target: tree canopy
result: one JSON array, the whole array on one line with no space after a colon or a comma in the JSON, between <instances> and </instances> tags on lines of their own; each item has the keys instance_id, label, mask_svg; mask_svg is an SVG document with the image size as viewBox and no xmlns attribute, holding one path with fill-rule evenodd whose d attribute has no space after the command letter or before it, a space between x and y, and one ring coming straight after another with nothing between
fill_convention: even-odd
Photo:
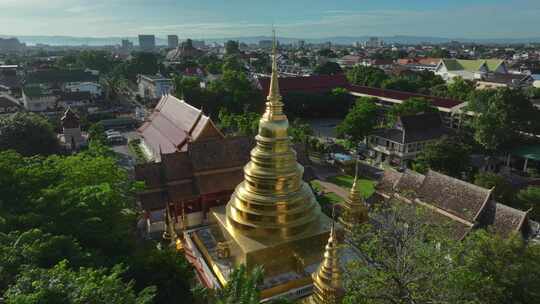
<instances>
[{"instance_id":1,"label":"tree canopy","mask_svg":"<svg viewBox=\"0 0 540 304\"><path fill-rule=\"evenodd\" d=\"M520 136L519 131L534 133L538 132L539 125L538 120L540 113L532 104L522 91L506 88L494 90L486 90L476 91L472 94L468 104L469 110L474 111L477 115L472 120L470 125L474 131L474 139L487 151L492 153L503 147L507 146Z\"/></svg>"},{"instance_id":2,"label":"tree canopy","mask_svg":"<svg viewBox=\"0 0 540 304\"><path fill-rule=\"evenodd\" d=\"M127 173L117 165L106 147L101 146L98 140L91 143L89 150L70 156L24 157L13 151L0 152L0 239L0 290L11 303L40 303L42 294L56 295L58 287L46 285L48 280L56 280L61 284L69 279L77 279L82 285L65 286L67 290L58 290L60 296L69 299L75 296L79 288L86 290L93 280L111 281L111 285L99 284L104 293L117 293L126 300L112 303L132 303L148 286L155 286L148 295L156 296L153 303L169 303L165 296L172 294L185 299L192 297L188 285L194 275L184 258L174 253L159 251L152 243L136 242L135 224L138 218L134 194L143 186L128 179ZM66 303L102 303L99 297L94 302L91 297L72 300ZM115 271L118 264L123 264L129 271ZM34 287L27 286L28 280L36 280ZM20 302L35 297L37 302ZM96 296L100 295L101 289L96 289Z\"/></svg>"},{"instance_id":3,"label":"tree canopy","mask_svg":"<svg viewBox=\"0 0 540 304\"><path fill-rule=\"evenodd\" d=\"M377 107L373 98L364 97L357 100L356 104L350 110L345 118L337 127L337 131L338 137L344 138L348 138L354 142L358 142L364 139L374 128L377 122Z\"/></svg>"},{"instance_id":4,"label":"tree canopy","mask_svg":"<svg viewBox=\"0 0 540 304\"><path fill-rule=\"evenodd\" d=\"M377 68L364 66L356 66L347 72L347 77L349 81L353 84L363 86L377 87L381 87L382 83L389 78L384 72L383 70Z\"/></svg>"},{"instance_id":5,"label":"tree canopy","mask_svg":"<svg viewBox=\"0 0 540 304\"><path fill-rule=\"evenodd\" d=\"M396 122L398 117L401 116L413 115L417 114L422 113L436 112L437 110L432 106L431 102L423 98L413 97L415 98L410 98L406 100L402 103L393 105L387 113L387 121L390 125Z\"/></svg>"},{"instance_id":6,"label":"tree canopy","mask_svg":"<svg viewBox=\"0 0 540 304\"><path fill-rule=\"evenodd\" d=\"M314 69L314 73L318 75L333 75L342 73L343 71L339 65L338 63L332 62L329 61L321 65L319 65Z\"/></svg>"},{"instance_id":7,"label":"tree canopy","mask_svg":"<svg viewBox=\"0 0 540 304\"><path fill-rule=\"evenodd\" d=\"M25 156L42 155L49 155L59 152L60 148L58 140L51 124L44 118L38 114L18 112L14 114L0 118L0 151L12 149Z\"/></svg>"},{"instance_id":8,"label":"tree canopy","mask_svg":"<svg viewBox=\"0 0 540 304\"><path fill-rule=\"evenodd\" d=\"M470 147L455 137L449 137L445 136L440 139L432 143L427 144L418 156L413 164L414 169L423 173L428 169L440 172L453 177L460 178L465 174L469 173L471 168L470 161Z\"/></svg>"}]
</instances>

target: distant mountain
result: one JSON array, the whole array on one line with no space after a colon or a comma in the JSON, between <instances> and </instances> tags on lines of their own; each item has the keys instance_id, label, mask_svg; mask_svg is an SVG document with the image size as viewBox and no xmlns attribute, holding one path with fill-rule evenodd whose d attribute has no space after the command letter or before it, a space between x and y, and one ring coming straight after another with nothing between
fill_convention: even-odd
<instances>
[{"instance_id":1,"label":"distant mountain","mask_svg":"<svg viewBox=\"0 0 540 304\"><path fill-rule=\"evenodd\" d=\"M138 37L84 37L62 36L16 36L20 41L30 45L43 44L54 45L77 46L86 45L90 46L119 45L122 39L127 39L131 41L136 45L138 44ZM513 44L516 43L540 43L540 37L522 38L501 38L479 39L457 38L432 37L412 36L403 36L398 35L394 36L384 36L378 37L386 43L412 44L431 43L439 44L454 41L469 43L475 42L480 43ZM370 36L337 36L314 39L308 39L284 37L279 37L280 43L288 44L303 40L307 43L322 43L330 41L335 44L352 44L355 42L362 42L368 40ZM268 40L273 39L269 36L251 36L249 37L233 37L225 38L203 39L208 43L216 42L222 43L228 40L237 40L248 44L257 43L261 40ZM157 36L155 42L159 45L167 45L167 38ZM15 36L0 35L0 38L9 38ZM195 37L192 39L200 39Z\"/></svg>"}]
</instances>

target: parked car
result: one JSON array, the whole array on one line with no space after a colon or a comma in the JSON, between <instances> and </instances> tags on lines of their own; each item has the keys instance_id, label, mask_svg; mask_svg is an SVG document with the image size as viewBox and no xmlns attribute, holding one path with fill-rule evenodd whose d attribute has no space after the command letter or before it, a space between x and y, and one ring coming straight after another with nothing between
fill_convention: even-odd
<instances>
[{"instance_id":1,"label":"parked car","mask_svg":"<svg viewBox=\"0 0 540 304\"><path fill-rule=\"evenodd\" d=\"M114 134L107 136L107 140L110 144L114 145L118 145L127 144L127 138L122 135L119 132L118 134Z\"/></svg>"}]
</instances>

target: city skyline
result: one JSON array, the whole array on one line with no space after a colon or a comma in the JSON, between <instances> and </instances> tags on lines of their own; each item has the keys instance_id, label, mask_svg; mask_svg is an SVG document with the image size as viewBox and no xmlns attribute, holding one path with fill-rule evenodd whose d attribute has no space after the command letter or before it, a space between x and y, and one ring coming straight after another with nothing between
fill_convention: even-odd
<instances>
[{"instance_id":1,"label":"city skyline","mask_svg":"<svg viewBox=\"0 0 540 304\"><path fill-rule=\"evenodd\" d=\"M368 1L360 3L350 0L340 0L331 2L298 0L294 2L281 0L263 3L255 3L244 0L238 0L233 3L220 3L210 0L194 2L165 0L150 1L134 0L93 1L83 0L52 0L47 2L35 0L0 0L0 9L10 14L0 20L0 35L27 36L32 35L53 35L87 37L133 36L140 34L154 34L158 36L177 34L182 38L195 37L202 39L267 35L273 26L284 36L312 39L334 36L359 36L370 35L381 36L404 35L475 39L506 38L526 38L538 36L536 29L540 26L540 2L531 0L500 1L496 0L482 0L471 3L465 0L441 1L409 0L406 7L396 0Z\"/></svg>"}]
</instances>

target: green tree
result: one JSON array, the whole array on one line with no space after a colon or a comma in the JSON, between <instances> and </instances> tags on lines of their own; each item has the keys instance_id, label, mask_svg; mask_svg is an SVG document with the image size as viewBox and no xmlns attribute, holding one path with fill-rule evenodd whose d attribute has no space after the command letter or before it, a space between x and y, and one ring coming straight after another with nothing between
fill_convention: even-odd
<instances>
[{"instance_id":1,"label":"green tree","mask_svg":"<svg viewBox=\"0 0 540 304\"><path fill-rule=\"evenodd\" d=\"M468 109L477 113L470 124L474 132L474 138L484 149L490 153L496 152L499 148L510 145L512 141L519 137L519 131L534 133L538 131L538 118L539 112L526 97L522 91L504 88L496 90L487 90L473 93L468 105Z\"/></svg>"},{"instance_id":2,"label":"green tree","mask_svg":"<svg viewBox=\"0 0 540 304\"><path fill-rule=\"evenodd\" d=\"M419 84L418 82L403 78L391 78L384 80L381 85L382 88L385 89L401 91L410 92L414 93L419 91L418 90L420 89Z\"/></svg>"},{"instance_id":3,"label":"green tree","mask_svg":"<svg viewBox=\"0 0 540 304\"><path fill-rule=\"evenodd\" d=\"M225 52L230 55L232 54L236 54L240 53L239 45L239 41L229 40L225 43Z\"/></svg>"},{"instance_id":4,"label":"green tree","mask_svg":"<svg viewBox=\"0 0 540 304\"><path fill-rule=\"evenodd\" d=\"M201 303L214 304L256 304L260 303L260 294L259 285L262 284L264 271L260 266L250 271L249 272L245 265L240 265L231 273L229 282L222 289L212 290L198 288L195 293Z\"/></svg>"},{"instance_id":5,"label":"green tree","mask_svg":"<svg viewBox=\"0 0 540 304\"><path fill-rule=\"evenodd\" d=\"M325 63L317 66L314 70L314 74L321 75L333 75L342 73L343 71L339 65L340 64L338 64L334 62L327 62Z\"/></svg>"},{"instance_id":6,"label":"green tree","mask_svg":"<svg viewBox=\"0 0 540 304\"><path fill-rule=\"evenodd\" d=\"M454 292L461 294L462 303L477 303L481 304L500 303L516 303L521 304L538 302L540 298L540 293L537 287L540 283L540 245L533 243L526 243L520 235L515 235L505 238L482 231L478 231L469 236L460 244L460 248L454 256L454 260L459 261L459 270L450 282L455 286Z\"/></svg>"},{"instance_id":7,"label":"green tree","mask_svg":"<svg viewBox=\"0 0 540 304\"><path fill-rule=\"evenodd\" d=\"M429 169L449 175L457 178L461 178L463 174L469 173L471 168L470 161L470 147L465 144L454 137L449 137L445 136L437 141L426 145L413 164L413 169L414 169L423 173Z\"/></svg>"},{"instance_id":8,"label":"green tree","mask_svg":"<svg viewBox=\"0 0 540 304\"><path fill-rule=\"evenodd\" d=\"M377 107L373 98L368 98L365 97L358 99L356 103L348 113L344 120L337 126L337 131L338 137L344 138L346 137L357 143L364 139L372 131L376 124L377 120Z\"/></svg>"},{"instance_id":9,"label":"green tree","mask_svg":"<svg viewBox=\"0 0 540 304\"><path fill-rule=\"evenodd\" d=\"M355 85L374 87L380 87L385 80L389 78L384 72L383 70L376 68L372 67L360 66L356 66L347 72L347 77L350 82Z\"/></svg>"},{"instance_id":10,"label":"green tree","mask_svg":"<svg viewBox=\"0 0 540 304\"><path fill-rule=\"evenodd\" d=\"M388 123L393 125L397 120L399 116L415 115L416 114L423 113L436 112L437 110L431 104L431 102L423 98L412 97L406 100L402 103L393 105L387 113L387 119Z\"/></svg>"},{"instance_id":11,"label":"green tree","mask_svg":"<svg viewBox=\"0 0 540 304\"><path fill-rule=\"evenodd\" d=\"M314 132L312 128L308 123L304 123L302 120L297 118L293 122L289 127L288 131L290 136L291 136L293 142L298 143L302 143L307 144L308 140L312 135L313 137Z\"/></svg>"},{"instance_id":12,"label":"green tree","mask_svg":"<svg viewBox=\"0 0 540 304\"><path fill-rule=\"evenodd\" d=\"M469 100L470 94L475 91L475 86L473 82L468 80L464 80L464 79L460 77L455 77L452 81L448 86L448 97L458 100L465 101Z\"/></svg>"},{"instance_id":13,"label":"green tree","mask_svg":"<svg viewBox=\"0 0 540 304\"><path fill-rule=\"evenodd\" d=\"M91 258L91 254L85 252L81 247L76 240L69 236L55 235L44 233L38 229L31 229L24 232L14 231L7 234L0 233L0 266L2 270L0 273L0 295L15 281L16 277L30 265L34 267L44 268L48 268L52 267L61 261L67 259L73 267L77 267L89 264Z\"/></svg>"},{"instance_id":14,"label":"green tree","mask_svg":"<svg viewBox=\"0 0 540 304\"><path fill-rule=\"evenodd\" d=\"M25 156L40 155L48 155L56 153L60 151L60 146L52 126L45 118L33 113L25 113L19 112L0 119L0 151L12 149Z\"/></svg>"},{"instance_id":15,"label":"green tree","mask_svg":"<svg viewBox=\"0 0 540 304\"><path fill-rule=\"evenodd\" d=\"M430 223L430 211L410 207L400 203L390 202L374 210L371 217L377 219L377 225L365 224L355 229L352 239L352 245L357 248L359 258L346 265L346 286L347 293L344 303L375 303L379 304L402 303L461 303L451 301L451 287L448 282L454 270L448 256L453 253L455 242L448 238L448 232L445 225L436 226Z\"/></svg>"},{"instance_id":16,"label":"green tree","mask_svg":"<svg viewBox=\"0 0 540 304\"><path fill-rule=\"evenodd\" d=\"M17 278L17 282L8 289L5 294L5 300L7 304L40 304L57 303L74 304L99 303L107 304L111 303L120 304L151 304L156 288L150 287L145 289L138 294L134 291L132 282L126 284L120 279L124 270L120 267L116 267L109 271L105 269L98 269L82 268L77 271L70 270L66 262L62 262L50 269L28 268Z\"/></svg>"},{"instance_id":17,"label":"green tree","mask_svg":"<svg viewBox=\"0 0 540 304\"><path fill-rule=\"evenodd\" d=\"M527 210L532 209L529 215L532 219L536 221L540 221L540 186L530 186L526 188L521 190L517 194L517 201L518 207L523 210Z\"/></svg>"},{"instance_id":18,"label":"green tree","mask_svg":"<svg viewBox=\"0 0 540 304\"><path fill-rule=\"evenodd\" d=\"M474 184L482 187L488 189L494 188L493 194L493 198L499 202L506 205L510 205L514 202L515 191L510 183L503 177L494 173L488 173L479 173L475 175L474 180Z\"/></svg>"},{"instance_id":19,"label":"green tree","mask_svg":"<svg viewBox=\"0 0 540 304\"><path fill-rule=\"evenodd\" d=\"M183 255L170 248L160 249L153 247L139 249L129 261L129 268L124 275L134 281L135 290L143 290L148 286L156 286L156 293L153 304L162 304L170 303L175 300L185 303L192 303L194 300L190 288L190 284L194 278L194 271Z\"/></svg>"}]
</instances>

